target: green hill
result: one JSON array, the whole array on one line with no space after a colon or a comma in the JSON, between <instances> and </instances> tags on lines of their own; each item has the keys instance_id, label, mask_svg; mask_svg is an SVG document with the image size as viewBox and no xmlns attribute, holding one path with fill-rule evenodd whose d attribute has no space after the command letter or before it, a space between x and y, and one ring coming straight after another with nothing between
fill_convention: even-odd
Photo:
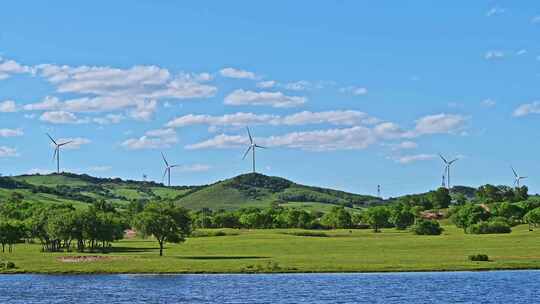
<instances>
[{"instance_id":1,"label":"green hill","mask_svg":"<svg viewBox=\"0 0 540 304\"><path fill-rule=\"evenodd\" d=\"M265 207L275 202L287 206L308 206L324 210L333 205L344 205L350 207L360 207L377 200L375 197L355 194L324 188L301 185L279 177L272 177L254 173L242 175L209 185L195 186L182 186L166 187L161 183L126 180L115 178L98 178L87 175L81 175L68 173L43 175L25 175L10 177L0 177L0 201L7 199L14 192L19 192L29 202L70 203L81 209L94 201L105 200L122 209L132 201L143 199L150 200L172 200L183 206L192 209L210 208L215 210L222 209L236 209L248 207Z\"/></svg>"}]
</instances>

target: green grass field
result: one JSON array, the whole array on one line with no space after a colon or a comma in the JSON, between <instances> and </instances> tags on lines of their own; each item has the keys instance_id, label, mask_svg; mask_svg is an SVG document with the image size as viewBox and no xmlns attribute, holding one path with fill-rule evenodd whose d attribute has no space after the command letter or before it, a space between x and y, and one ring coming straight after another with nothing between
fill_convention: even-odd
<instances>
[{"instance_id":1,"label":"green grass field","mask_svg":"<svg viewBox=\"0 0 540 304\"><path fill-rule=\"evenodd\" d=\"M300 230L223 230L230 234L226 236L189 238L186 243L178 245L168 244L163 258L158 256L157 243L151 240L125 240L114 244L114 252L107 254L84 254L104 257L103 260L88 262L63 262L58 259L64 256L79 256L79 253L39 253L39 245L17 245L13 253L0 254L1 258L15 263L17 268L9 272L58 273L228 273L251 272L343 272L422 271L490 270L501 269L540 269L540 231L529 232L526 226L515 227L513 233L506 235L467 235L453 226L445 226L445 233L441 236L416 236L410 233L388 229L376 234L369 230L347 230L325 231L326 237L296 236L284 233L301 232ZM466 256L479 253L488 254L492 262L469 262Z\"/></svg>"}]
</instances>

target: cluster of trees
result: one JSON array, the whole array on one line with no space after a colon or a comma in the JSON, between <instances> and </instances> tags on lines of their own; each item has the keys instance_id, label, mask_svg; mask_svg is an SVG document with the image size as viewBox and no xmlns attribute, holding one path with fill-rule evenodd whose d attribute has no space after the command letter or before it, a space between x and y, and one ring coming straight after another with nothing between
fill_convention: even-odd
<instances>
[{"instance_id":1,"label":"cluster of trees","mask_svg":"<svg viewBox=\"0 0 540 304\"><path fill-rule=\"evenodd\" d=\"M484 204L467 203L463 205L450 208L449 213L451 220L457 227L461 228L467 233L477 234L496 233L511 233L511 227L519 224L528 223L531 227L540 224L540 200L536 199L530 199L516 203L504 202L500 203Z\"/></svg>"},{"instance_id":2,"label":"cluster of trees","mask_svg":"<svg viewBox=\"0 0 540 304\"><path fill-rule=\"evenodd\" d=\"M0 239L3 249L7 245L10 252L13 245L24 240L39 240L42 245L42 250L51 252L65 250L70 251L74 248L79 251L90 250L100 250L104 251L109 247L110 243L123 237L124 231L128 226L127 221L113 206L103 201L99 201L91 205L86 210L78 210L69 204L32 204L25 202L20 194L14 193L7 201L0 204Z\"/></svg>"},{"instance_id":3,"label":"cluster of trees","mask_svg":"<svg viewBox=\"0 0 540 304\"><path fill-rule=\"evenodd\" d=\"M527 186L516 187L512 187L501 185L497 186L486 184L486 185L479 187L476 193L476 202L486 204L490 203L503 202L511 202L509 203L526 201L529 198Z\"/></svg>"}]
</instances>

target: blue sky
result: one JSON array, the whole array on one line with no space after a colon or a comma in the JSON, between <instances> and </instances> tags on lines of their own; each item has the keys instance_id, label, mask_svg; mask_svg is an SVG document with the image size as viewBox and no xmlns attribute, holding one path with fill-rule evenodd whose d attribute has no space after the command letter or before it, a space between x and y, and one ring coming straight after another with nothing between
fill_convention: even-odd
<instances>
[{"instance_id":1,"label":"blue sky","mask_svg":"<svg viewBox=\"0 0 540 304\"><path fill-rule=\"evenodd\" d=\"M248 141L244 126L249 125L257 142L270 148L258 154L257 168L260 173L285 177L301 183L332 187L354 192L375 194L379 183L385 196L424 191L440 186L443 166L437 154L460 158L452 172L452 183L476 186L487 183L513 184L511 165L528 178L525 183L536 193L540 187L537 130L539 124L540 6L536 1L454 1L446 3L427 1L199 1L195 2L151 1L93 1L88 3L28 1L3 4L0 19L0 173L7 175L55 170L47 131L56 138L76 140L63 151L61 167L67 171L142 180L142 175L160 182L164 170L159 152L165 153L171 162L182 165L172 172L172 184L204 184L250 171L250 160L241 160Z\"/></svg>"}]
</instances>

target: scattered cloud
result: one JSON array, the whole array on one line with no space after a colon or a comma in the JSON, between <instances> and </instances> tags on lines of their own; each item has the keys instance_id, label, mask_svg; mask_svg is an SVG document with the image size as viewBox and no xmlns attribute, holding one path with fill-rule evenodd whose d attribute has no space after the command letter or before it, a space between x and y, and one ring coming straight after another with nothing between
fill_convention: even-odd
<instances>
[{"instance_id":1,"label":"scattered cloud","mask_svg":"<svg viewBox=\"0 0 540 304\"><path fill-rule=\"evenodd\" d=\"M298 106L304 104L308 99L304 97L294 96L288 96L280 92L260 92L248 91L239 89L234 91L225 97L224 103L228 105L233 105L237 106L244 105L267 106L278 108L282 108L293 107Z\"/></svg>"},{"instance_id":2,"label":"scattered cloud","mask_svg":"<svg viewBox=\"0 0 540 304\"><path fill-rule=\"evenodd\" d=\"M0 129L0 137L14 137L23 136L24 134L23 130L19 128L20 129L13 129L4 128Z\"/></svg>"},{"instance_id":3,"label":"scattered cloud","mask_svg":"<svg viewBox=\"0 0 540 304\"><path fill-rule=\"evenodd\" d=\"M365 95L368 93L368 89L364 87L353 86L349 86L347 87L343 87L339 89L339 92L344 93L351 94L357 96L361 95Z\"/></svg>"},{"instance_id":4,"label":"scattered cloud","mask_svg":"<svg viewBox=\"0 0 540 304\"><path fill-rule=\"evenodd\" d=\"M486 12L486 16L489 17L500 15L506 12L506 10L507 9L496 6L494 7L493 7Z\"/></svg>"},{"instance_id":5,"label":"scattered cloud","mask_svg":"<svg viewBox=\"0 0 540 304\"><path fill-rule=\"evenodd\" d=\"M393 145L392 149L395 150L409 150L416 149L418 148L418 144L412 141L405 141L398 144Z\"/></svg>"},{"instance_id":6,"label":"scattered cloud","mask_svg":"<svg viewBox=\"0 0 540 304\"><path fill-rule=\"evenodd\" d=\"M534 101L534 102L526 104L521 105L516 109L514 110L513 115L515 117L521 117L526 116L532 114L540 114L540 101Z\"/></svg>"},{"instance_id":7,"label":"scattered cloud","mask_svg":"<svg viewBox=\"0 0 540 304\"><path fill-rule=\"evenodd\" d=\"M488 107L494 107L496 105L496 101L495 101L492 99L488 98L488 99L483 100L481 103L482 106L490 108Z\"/></svg>"},{"instance_id":8,"label":"scattered cloud","mask_svg":"<svg viewBox=\"0 0 540 304\"><path fill-rule=\"evenodd\" d=\"M124 141L121 145L125 148L129 150L155 149L168 148L177 143L178 141L176 132L172 129L159 129L147 131L143 136L137 138L131 138Z\"/></svg>"},{"instance_id":9,"label":"scattered cloud","mask_svg":"<svg viewBox=\"0 0 540 304\"><path fill-rule=\"evenodd\" d=\"M268 80L270 81L262 81L257 83L256 86L256 87L265 89L267 88L271 88L275 86L276 86L277 82L273 80Z\"/></svg>"},{"instance_id":10,"label":"scattered cloud","mask_svg":"<svg viewBox=\"0 0 540 304\"><path fill-rule=\"evenodd\" d=\"M402 164L408 164L420 161L431 160L436 158L437 156L433 154L416 154L412 155L406 155L389 157L397 163Z\"/></svg>"},{"instance_id":11,"label":"scattered cloud","mask_svg":"<svg viewBox=\"0 0 540 304\"><path fill-rule=\"evenodd\" d=\"M521 56L527 54L527 50L526 49L522 49L516 52L517 57L518 56Z\"/></svg>"},{"instance_id":12,"label":"scattered cloud","mask_svg":"<svg viewBox=\"0 0 540 304\"><path fill-rule=\"evenodd\" d=\"M98 124L102 125L117 124L126 118L123 115L119 114L107 114L106 116L93 118L92 121Z\"/></svg>"},{"instance_id":13,"label":"scattered cloud","mask_svg":"<svg viewBox=\"0 0 540 304\"><path fill-rule=\"evenodd\" d=\"M71 142L62 147L62 149L71 150L76 150L81 148L81 146L86 145L91 143L91 140L81 137L77 137L73 138L60 138L56 139L56 143L60 143ZM50 145L54 147L52 143Z\"/></svg>"},{"instance_id":14,"label":"scattered cloud","mask_svg":"<svg viewBox=\"0 0 540 304\"><path fill-rule=\"evenodd\" d=\"M229 78L242 79L256 79L257 77L255 73L244 70L229 67L221 70L220 71L221 76Z\"/></svg>"},{"instance_id":15,"label":"scattered cloud","mask_svg":"<svg viewBox=\"0 0 540 304\"><path fill-rule=\"evenodd\" d=\"M104 172L109 171L113 168L110 166L93 166L88 168L88 171L97 172Z\"/></svg>"},{"instance_id":16,"label":"scattered cloud","mask_svg":"<svg viewBox=\"0 0 540 304\"><path fill-rule=\"evenodd\" d=\"M5 100L7 101L0 102L0 113L6 113L15 112L17 111L17 107L15 102L12 100Z\"/></svg>"},{"instance_id":17,"label":"scattered cloud","mask_svg":"<svg viewBox=\"0 0 540 304\"><path fill-rule=\"evenodd\" d=\"M282 87L288 90L299 91L309 90L309 89L313 88L314 85L310 82L305 80L299 80L301 81L292 82L283 84Z\"/></svg>"},{"instance_id":18,"label":"scattered cloud","mask_svg":"<svg viewBox=\"0 0 540 304\"><path fill-rule=\"evenodd\" d=\"M503 51L497 50L490 50L485 53L484 57L486 60L490 60L501 59L505 57L505 55Z\"/></svg>"},{"instance_id":19,"label":"scattered cloud","mask_svg":"<svg viewBox=\"0 0 540 304\"><path fill-rule=\"evenodd\" d=\"M535 16L531 19L531 23L536 24L540 24L540 15L536 15L538 16Z\"/></svg>"},{"instance_id":20,"label":"scattered cloud","mask_svg":"<svg viewBox=\"0 0 540 304\"><path fill-rule=\"evenodd\" d=\"M182 165L175 168L174 170L178 172L189 172L193 173L200 172L204 172L208 171L212 168L210 165L202 164L192 164L190 165Z\"/></svg>"},{"instance_id":21,"label":"scattered cloud","mask_svg":"<svg viewBox=\"0 0 540 304\"><path fill-rule=\"evenodd\" d=\"M6 79L10 77L11 75L16 74L30 73L34 73L34 70L30 67L22 65L15 61L11 60L7 60L3 58L0 57L0 80Z\"/></svg>"},{"instance_id":22,"label":"scattered cloud","mask_svg":"<svg viewBox=\"0 0 540 304\"><path fill-rule=\"evenodd\" d=\"M4 146L0 146L0 158L17 157L19 156L19 153L17 151L17 149Z\"/></svg>"},{"instance_id":23,"label":"scattered cloud","mask_svg":"<svg viewBox=\"0 0 540 304\"><path fill-rule=\"evenodd\" d=\"M74 124L83 123L87 122L87 121L79 119L76 115L70 112L64 111L48 111L50 112L45 112L40 116L40 120L46 122L54 124Z\"/></svg>"},{"instance_id":24,"label":"scattered cloud","mask_svg":"<svg viewBox=\"0 0 540 304\"><path fill-rule=\"evenodd\" d=\"M229 114L221 116L199 115L191 114L175 118L166 124L166 126L175 128L193 125L208 125L214 127L224 127L228 126L235 127L240 127L250 125L297 125L320 124L345 125L374 124L380 121L376 118L372 117L363 112L349 110L345 111L336 110L336 111L313 112L305 111L285 116L266 114L242 113Z\"/></svg>"},{"instance_id":25,"label":"scattered cloud","mask_svg":"<svg viewBox=\"0 0 540 304\"><path fill-rule=\"evenodd\" d=\"M432 134L454 134L463 131L468 120L468 118L461 115L449 114L441 113L443 114L430 115L423 117L416 121L416 125L413 131L407 132L405 136L408 137L416 137L421 135Z\"/></svg>"}]
</instances>

